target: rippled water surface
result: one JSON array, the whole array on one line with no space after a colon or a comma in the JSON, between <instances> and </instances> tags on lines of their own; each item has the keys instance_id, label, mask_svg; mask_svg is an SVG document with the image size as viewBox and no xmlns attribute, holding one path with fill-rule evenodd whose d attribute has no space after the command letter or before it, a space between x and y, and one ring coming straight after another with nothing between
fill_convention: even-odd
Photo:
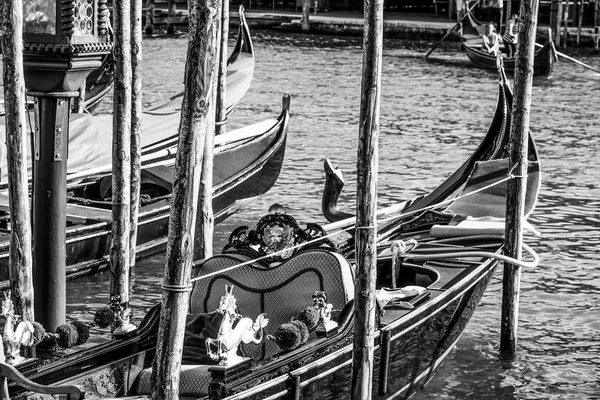
<instances>
[{"instance_id":1,"label":"rippled water surface","mask_svg":"<svg viewBox=\"0 0 600 400\"><path fill-rule=\"evenodd\" d=\"M600 75L563 62L557 65L553 79L534 82L531 126L538 143L544 173L539 205L530 219L543 236L525 238L539 253L542 261L537 268L523 271L521 286L518 359L510 365L503 364L498 357L501 300L501 271L495 278L454 352L417 399L582 399L600 398L600 258L598 248L600 241L600 190L598 185L600 138L598 90ZM347 188L343 203L352 209L354 183L362 54L360 39L255 33L256 71L252 87L234 114L230 129L276 116L280 110L280 93L292 93L292 114L285 163L277 184L271 191L217 228L219 248L232 228L259 219L271 203L281 203L301 222L325 222L320 215L320 199L323 183L322 161L328 156L346 171ZM402 42L385 42L381 112L379 199L380 206L427 192L451 173L475 148L491 120L497 95L495 74L470 67L463 53L439 53L446 63L426 63L422 56L428 48L408 49ZM186 47L185 39L153 39L144 41L144 102L148 105L181 91ZM105 274L70 282L70 312L91 320L94 310L106 303L109 276ZM134 287L134 307L143 309L158 299L164 258L157 257L140 263ZM584 62L600 67L600 58L581 58Z\"/></svg>"}]
</instances>

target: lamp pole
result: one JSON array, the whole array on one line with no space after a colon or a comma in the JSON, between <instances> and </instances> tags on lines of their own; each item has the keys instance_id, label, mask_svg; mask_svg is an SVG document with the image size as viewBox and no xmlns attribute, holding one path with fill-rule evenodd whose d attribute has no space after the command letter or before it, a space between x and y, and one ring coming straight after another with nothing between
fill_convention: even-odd
<instances>
[{"instance_id":1,"label":"lamp pole","mask_svg":"<svg viewBox=\"0 0 600 400\"><path fill-rule=\"evenodd\" d=\"M29 95L34 97L35 127L33 141L33 166L34 170L33 197L33 277L35 297L34 304L37 320L48 330L52 330L65 322L66 304L66 184L71 99L78 97L78 89L92 70L101 66L101 58L113 48L108 36L108 12L105 0L95 0L91 2L84 0L48 0L47 2L29 4L24 11L24 67L26 87Z\"/></svg>"}]
</instances>

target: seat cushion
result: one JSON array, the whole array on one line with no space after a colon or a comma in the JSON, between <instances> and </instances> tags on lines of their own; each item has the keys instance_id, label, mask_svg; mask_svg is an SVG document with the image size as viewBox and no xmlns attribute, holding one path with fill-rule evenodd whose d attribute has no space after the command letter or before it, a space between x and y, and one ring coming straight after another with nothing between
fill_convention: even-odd
<instances>
[{"instance_id":1,"label":"seat cushion","mask_svg":"<svg viewBox=\"0 0 600 400\"><path fill-rule=\"evenodd\" d=\"M207 278L195 281L190 300L190 313L205 313L217 309L221 298L225 293L225 285L234 285L233 294L237 301L238 312L243 316L254 320L260 313L266 313L269 320L265 334L273 332L282 324L289 321L302 310L313 304L313 294L317 291L325 291L327 295L327 303L333 304L333 312L341 310L348 301L354 297L353 274L351 266L345 258L339 254L323 250L309 250L300 253L288 260L269 269L262 264L252 263L248 256L237 254L223 254L207 260L197 271L196 276L217 273ZM245 355L257 360L266 358L281 351L274 342L269 341L259 346L250 344L242 347ZM235 266L243 262L250 263L221 273L224 268Z\"/></svg>"},{"instance_id":2,"label":"seat cushion","mask_svg":"<svg viewBox=\"0 0 600 400\"><path fill-rule=\"evenodd\" d=\"M211 380L211 375L208 369L212 366L208 365L182 365L180 371L180 379L179 392L180 396L189 396L195 398L204 396L208 396L208 390ZM146 368L139 374L138 381L136 388L136 394L145 395L151 394L151 382L152 368Z\"/></svg>"},{"instance_id":3,"label":"seat cushion","mask_svg":"<svg viewBox=\"0 0 600 400\"><path fill-rule=\"evenodd\" d=\"M182 364L208 364L213 365L219 363L208 356L206 345L206 338L216 339L223 318L222 314L215 312L210 313L188 314L186 321L186 325L183 348L182 359Z\"/></svg>"}]
</instances>

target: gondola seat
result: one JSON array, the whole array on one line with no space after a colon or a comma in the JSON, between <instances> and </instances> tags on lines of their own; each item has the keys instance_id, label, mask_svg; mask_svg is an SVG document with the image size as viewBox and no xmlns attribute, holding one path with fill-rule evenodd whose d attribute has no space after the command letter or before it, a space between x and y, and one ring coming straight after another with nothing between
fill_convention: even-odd
<instances>
[{"instance_id":1,"label":"gondola seat","mask_svg":"<svg viewBox=\"0 0 600 400\"><path fill-rule=\"evenodd\" d=\"M208 388L211 381L211 376L208 370L212 365L181 365L180 372L179 393L180 399L191 398L195 399L199 397L208 396ZM145 368L140 374L137 381L137 386L136 393L142 395L150 395L152 384L151 380L152 368Z\"/></svg>"},{"instance_id":2,"label":"gondola seat","mask_svg":"<svg viewBox=\"0 0 600 400\"><path fill-rule=\"evenodd\" d=\"M324 291L327 295L327 302L332 304L334 317L354 296L354 282L352 266L342 255L321 249L301 252L290 259L276 266L270 266L254 261L247 255L236 253L221 254L209 259L194 269L193 276L200 277L211 274L208 278L195 281L190 297L190 314L195 315L207 314L216 310L227 285L234 285L233 294L237 301L238 311L242 316L254 319L261 313L266 313L269 320L264 332L265 336L312 304L314 291ZM180 395L185 396L202 396L207 394L209 384L211 380L209 369L212 365L189 365L183 364L181 369L180 382ZM272 356L282 351L273 341L264 341L262 345L246 345L240 346L245 356L258 361ZM137 394L149 394L151 387L151 369L147 368L140 374L136 387ZM239 264L244 265L233 269L226 269Z\"/></svg>"},{"instance_id":3,"label":"gondola seat","mask_svg":"<svg viewBox=\"0 0 600 400\"><path fill-rule=\"evenodd\" d=\"M354 281L352 268L348 261L341 255L330 251L313 249L301 252L277 266L266 266L257 262L252 262L249 256L242 254L224 254L211 258L197 269L196 277L216 273L208 278L196 281L192 290L190 300L190 313L194 314L211 312L217 309L221 298L225 293L225 285L234 285L233 294L237 301L238 312L243 316L255 319L260 313L266 313L269 322L266 328L267 333L272 332L283 323L287 322L298 313L313 303L312 297L315 291L324 291L327 295L327 302L332 304L334 313L341 310L350 299L354 298ZM247 345L243 347L244 354L256 360L265 359L281 351L274 342L267 342L260 346ZM219 273L226 268L245 262L241 267Z\"/></svg>"}]
</instances>

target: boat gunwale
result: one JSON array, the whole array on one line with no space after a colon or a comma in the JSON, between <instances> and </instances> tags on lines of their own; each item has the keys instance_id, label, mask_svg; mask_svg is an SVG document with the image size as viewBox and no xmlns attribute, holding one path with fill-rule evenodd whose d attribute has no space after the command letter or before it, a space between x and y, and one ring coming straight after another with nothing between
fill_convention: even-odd
<instances>
[{"instance_id":1,"label":"boat gunwale","mask_svg":"<svg viewBox=\"0 0 600 400\"><path fill-rule=\"evenodd\" d=\"M380 345L384 330L392 332L400 326L410 324L400 332L391 336L391 342L395 341L408 332L426 322L429 317L445 310L448 306L466 293L482 280L489 273L493 272L499 261L489 258L481 263L464 267L464 270L472 270L464 276L449 289L445 290L434 290L440 294L433 299L427 300L386 326L378 328L374 334L376 350ZM285 354L282 358L258 365L255 370L233 382L228 383L228 388L233 389L237 386L242 386L264 375L281 369L286 365L290 364L310 354L332 345L345 339L351 335L353 325L351 321L345 330L331 337L319 340L308 348L302 347L296 352ZM352 344L349 344L298 368L285 372L291 378L302 375L352 351ZM226 397L227 400L237 399L239 397ZM239 393L240 394L252 389L248 389ZM501 251L500 245L497 251ZM422 314L426 314L424 319Z\"/></svg>"}]
</instances>

